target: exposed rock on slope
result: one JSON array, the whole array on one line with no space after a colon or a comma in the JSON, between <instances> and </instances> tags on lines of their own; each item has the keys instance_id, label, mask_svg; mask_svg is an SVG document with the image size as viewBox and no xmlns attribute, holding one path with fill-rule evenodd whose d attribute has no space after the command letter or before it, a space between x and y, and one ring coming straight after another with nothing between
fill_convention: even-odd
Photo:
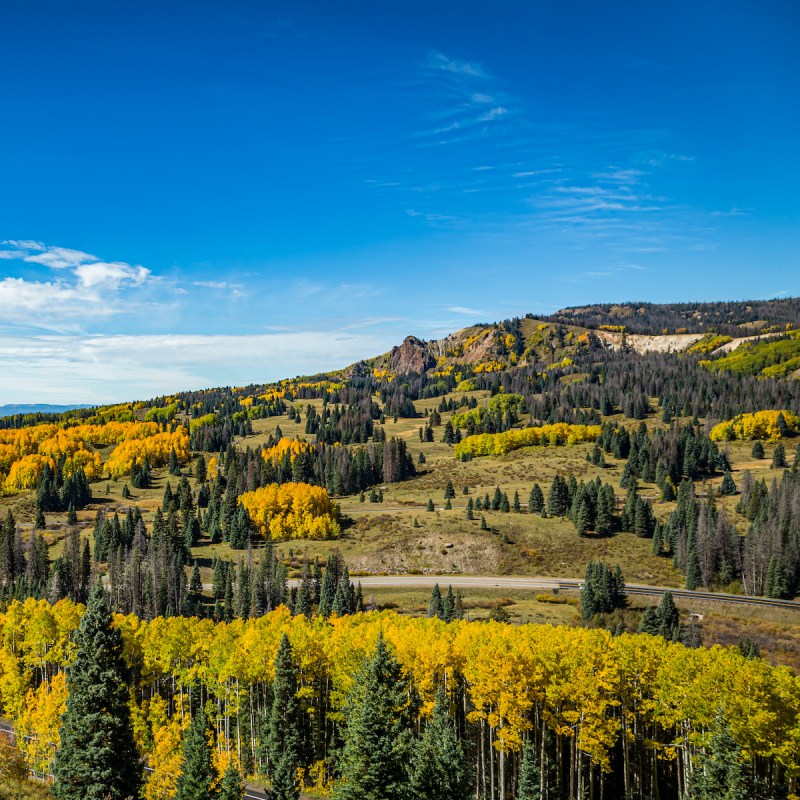
<instances>
[{"instance_id":1,"label":"exposed rock on slope","mask_svg":"<svg viewBox=\"0 0 800 800\"><path fill-rule=\"evenodd\" d=\"M435 366L435 359L430 352L427 343L413 336L408 336L400 346L392 349L390 356L390 366L395 373L402 374L413 372L421 373Z\"/></svg>"}]
</instances>

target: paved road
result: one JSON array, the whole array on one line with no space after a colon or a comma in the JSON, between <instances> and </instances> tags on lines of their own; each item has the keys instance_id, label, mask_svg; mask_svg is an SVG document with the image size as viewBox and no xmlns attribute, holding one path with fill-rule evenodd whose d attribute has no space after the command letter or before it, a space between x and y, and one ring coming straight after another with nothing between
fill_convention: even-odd
<instances>
[{"instance_id":1,"label":"paved road","mask_svg":"<svg viewBox=\"0 0 800 800\"><path fill-rule=\"evenodd\" d=\"M353 583L360 582L363 589L376 588L432 588L437 583L442 587L451 586L455 589L519 589L539 591L579 591L583 580L576 578L564 578L513 576L475 576L448 574L422 574L416 575L352 576ZM768 606L800 610L800 601L712 592L694 591L672 587L626 583L625 590L630 595L660 596L667 590L676 598L757 606ZM290 588L299 585L299 579L290 579ZM211 591L211 584L203 584L204 591Z\"/></svg>"},{"instance_id":2,"label":"paved road","mask_svg":"<svg viewBox=\"0 0 800 800\"><path fill-rule=\"evenodd\" d=\"M580 590L582 580L575 578L559 578L516 576L472 576L443 574L445 575L414 575L358 576L353 577L354 582L360 581L363 588L431 588L437 583L441 586L451 586L455 589L484 589L488 588L513 589L575 591ZM795 601L712 592L692 591L677 588L626 583L626 592L630 595L661 595L665 591L670 591L673 597L708 601L789 608L800 610L800 601ZM296 585L299 581L293 580L289 584Z\"/></svg>"}]
</instances>

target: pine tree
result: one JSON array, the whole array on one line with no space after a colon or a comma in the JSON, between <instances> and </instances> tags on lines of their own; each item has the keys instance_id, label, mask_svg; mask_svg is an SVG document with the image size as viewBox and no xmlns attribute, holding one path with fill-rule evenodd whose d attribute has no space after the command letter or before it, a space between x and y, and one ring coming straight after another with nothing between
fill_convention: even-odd
<instances>
[{"instance_id":1,"label":"pine tree","mask_svg":"<svg viewBox=\"0 0 800 800\"><path fill-rule=\"evenodd\" d=\"M242 782L240 773L235 764L233 759L231 759L221 781L219 788L219 792L217 796L217 800L242 800L245 793L245 788Z\"/></svg>"},{"instance_id":2,"label":"pine tree","mask_svg":"<svg viewBox=\"0 0 800 800\"><path fill-rule=\"evenodd\" d=\"M340 762L340 779L333 791L333 800L404 800L409 776L407 767L411 749L412 710L409 706L409 690L398 662L380 635L373 656L363 661L353 689L348 697L345 710L346 719L344 741Z\"/></svg>"},{"instance_id":3,"label":"pine tree","mask_svg":"<svg viewBox=\"0 0 800 800\"><path fill-rule=\"evenodd\" d=\"M638 630L639 633L644 633L656 636L660 634L658 617L656 609L652 606L647 606L642 616Z\"/></svg>"},{"instance_id":4,"label":"pine tree","mask_svg":"<svg viewBox=\"0 0 800 800\"><path fill-rule=\"evenodd\" d=\"M736 494L737 489L735 483L729 470L726 470L720 488L720 494L728 496Z\"/></svg>"},{"instance_id":5,"label":"pine tree","mask_svg":"<svg viewBox=\"0 0 800 800\"><path fill-rule=\"evenodd\" d=\"M515 491L512 506L513 511L516 513L520 513L521 507L520 500L518 491Z\"/></svg>"},{"instance_id":6,"label":"pine tree","mask_svg":"<svg viewBox=\"0 0 800 800\"><path fill-rule=\"evenodd\" d=\"M702 579L696 547L692 546L688 551L686 559L686 564L685 587L690 590L695 590L701 583Z\"/></svg>"},{"instance_id":7,"label":"pine tree","mask_svg":"<svg viewBox=\"0 0 800 800\"><path fill-rule=\"evenodd\" d=\"M787 467L785 449L783 443L779 442L775 447L773 451L772 464L773 468L783 468Z\"/></svg>"},{"instance_id":8,"label":"pine tree","mask_svg":"<svg viewBox=\"0 0 800 800\"><path fill-rule=\"evenodd\" d=\"M679 613L675 605L671 592L665 591L655 613L656 620L659 634L669 641L674 641L679 638L680 628L680 620Z\"/></svg>"},{"instance_id":9,"label":"pine tree","mask_svg":"<svg viewBox=\"0 0 800 800\"><path fill-rule=\"evenodd\" d=\"M467 504L465 515L467 520L474 520L474 506L473 499L470 497Z\"/></svg>"},{"instance_id":10,"label":"pine tree","mask_svg":"<svg viewBox=\"0 0 800 800\"><path fill-rule=\"evenodd\" d=\"M438 583L436 583L433 588L429 602L429 617L442 617L442 595Z\"/></svg>"},{"instance_id":11,"label":"pine tree","mask_svg":"<svg viewBox=\"0 0 800 800\"><path fill-rule=\"evenodd\" d=\"M183 752L181 770L177 780L176 800L206 800L213 797L212 786L215 777L211 759L211 752L208 740L207 720L205 712L201 705L194 714L183 741Z\"/></svg>"},{"instance_id":12,"label":"pine tree","mask_svg":"<svg viewBox=\"0 0 800 800\"><path fill-rule=\"evenodd\" d=\"M757 439L753 446L751 453L752 457L756 459L763 459L765 455L763 444Z\"/></svg>"},{"instance_id":13,"label":"pine tree","mask_svg":"<svg viewBox=\"0 0 800 800\"><path fill-rule=\"evenodd\" d=\"M427 504L427 508L425 509L429 512L433 512L435 510L433 500L429 498Z\"/></svg>"},{"instance_id":14,"label":"pine tree","mask_svg":"<svg viewBox=\"0 0 800 800\"><path fill-rule=\"evenodd\" d=\"M448 480L444 492L444 499L447 500L455 497L455 493L453 485L451 480Z\"/></svg>"},{"instance_id":15,"label":"pine tree","mask_svg":"<svg viewBox=\"0 0 800 800\"><path fill-rule=\"evenodd\" d=\"M515 800L541 800L541 776L536 752L533 741L529 739L523 744L519 780Z\"/></svg>"},{"instance_id":16,"label":"pine tree","mask_svg":"<svg viewBox=\"0 0 800 800\"><path fill-rule=\"evenodd\" d=\"M544 498L542 490L538 483L535 483L530 493L528 504L528 512L532 514L535 513L540 513L544 506Z\"/></svg>"},{"instance_id":17,"label":"pine tree","mask_svg":"<svg viewBox=\"0 0 800 800\"><path fill-rule=\"evenodd\" d=\"M699 757L692 773L689 795L690 800L751 800L758 795L753 777L751 765L745 760L741 749L732 736L729 727L720 711L717 715L711 740L705 753Z\"/></svg>"},{"instance_id":18,"label":"pine tree","mask_svg":"<svg viewBox=\"0 0 800 800\"><path fill-rule=\"evenodd\" d=\"M128 699L128 671L123 656L123 646L120 631L113 627L107 595L98 581L92 590L87 607L74 638L76 649L74 660L66 669L68 694L66 711L62 718L60 733L61 744L55 757L53 796L59 800L131 800L137 797L141 783L142 767L134 742Z\"/></svg>"},{"instance_id":19,"label":"pine tree","mask_svg":"<svg viewBox=\"0 0 800 800\"><path fill-rule=\"evenodd\" d=\"M466 800L469 793L468 779L463 749L447 711L447 697L441 688L437 694L432 719L426 726L422 736L415 748L410 785L410 796L416 800Z\"/></svg>"},{"instance_id":20,"label":"pine tree","mask_svg":"<svg viewBox=\"0 0 800 800\"><path fill-rule=\"evenodd\" d=\"M272 780L271 798L275 800L297 800L299 793L296 780L296 774L300 759L298 730L300 722L297 698L297 669L294 663L292 648L287 636L283 634L275 660L275 676L272 687L272 703L266 727L266 746L270 761L270 773Z\"/></svg>"}]
</instances>

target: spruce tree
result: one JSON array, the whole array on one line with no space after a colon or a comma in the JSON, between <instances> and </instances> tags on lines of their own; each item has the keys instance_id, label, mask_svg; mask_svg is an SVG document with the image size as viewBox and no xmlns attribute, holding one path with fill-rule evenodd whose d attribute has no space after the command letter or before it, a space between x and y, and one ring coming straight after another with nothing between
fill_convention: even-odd
<instances>
[{"instance_id":1,"label":"spruce tree","mask_svg":"<svg viewBox=\"0 0 800 800\"><path fill-rule=\"evenodd\" d=\"M775 447L773 451L772 464L773 468L783 468L787 467L785 449L783 443L779 442Z\"/></svg>"},{"instance_id":2,"label":"spruce tree","mask_svg":"<svg viewBox=\"0 0 800 800\"><path fill-rule=\"evenodd\" d=\"M447 710L447 697L441 688L437 694L432 719L426 726L422 736L415 748L410 785L410 796L416 800L467 800L469 793L468 779L463 749Z\"/></svg>"},{"instance_id":3,"label":"spruce tree","mask_svg":"<svg viewBox=\"0 0 800 800\"><path fill-rule=\"evenodd\" d=\"M736 494L737 488L730 472L731 471L726 470L720 488L720 494L728 496Z\"/></svg>"},{"instance_id":4,"label":"spruce tree","mask_svg":"<svg viewBox=\"0 0 800 800\"><path fill-rule=\"evenodd\" d=\"M233 759L231 759L221 781L219 788L219 792L217 796L217 800L242 800L245 792L245 787L243 786L240 773L236 766Z\"/></svg>"},{"instance_id":5,"label":"spruce tree","mask_svg":"<svg viewBox=\"0 0 800 800\"><path fill-rule=\"evenodd\" d=\"M679 638L680 630L680 619L678 610L675 605L671 592L665 590L656 612L656 619L658 627L658 633L669 641L674 641Z\"/></svg>"},{"instance_id":6,"label":"spruce tree","mask_svg":"<svg viewBox=\"0 0 800 800\"><path fill-rule=\"evenodd\" d=\"M534 746L533 741L529 739L523 744L519 780L515 800L541 800L541 788L540 771L537 756Z\"/></svg>"},{"instance_id":7,"label":"spruce tree","mask_svg":"<svg viewBox=\"0 0 800 800\"><path fill-rule=\"evenodd\" d=\"M333 790L333 800L403 800L407 797L408 763L411 750L412 711L409 707L409 690L398 661L390 651L381 635L372 656L364 660L346 704L344 742L340 760L340 779Z\"/></svg>"},{"instance_id":8,"label":"spruce tree","mask_svg":"<svg viewBox=\"0 0 800 800\"><path fill-rule=\"evenodd\" d=\"M215 777L211 759L211 752L208 740L207 721L204 709L200 706L194 714L183 741L183 752L181 770L177 780L175 800L206 800L214 796L211 788Z\"/></svg>"},{"instance_id":9,"label":"spruce tree","mask_svg":"<svg viewBox=\"0 0 800 800\"><path fill-rule=\"evenodd\" d=\"M763 459L765 455L763 444L757 439L753 446L751 453L752 457L756 459Z\"/></svg>"},{"instance_id":10,"label":"spruce tree","mask_svg":"<svg viewBox=\"0 0 800 800\"><path fill-rule=\"evenodd\" d=\"M751 765L744 759L741 748L734 739L721 711L717 716L711 740L704 754L699 757L692 773L689 795L690 800L751 800L757 796L756 783L753 778Z\"/></svg>"},{"instance_id":11,"label":"spruce tree","mask_svg":"<svg viewBox=\"0 0 800 800\"><path fill-rule=\"evenodd\" d=\"M141 783L142 767L134 742L128 699L129 671L123 658L123 646L120 631L113 627L107 595L99 582L92 589L87 607L74 638L76 649L74 660L66 669L68 697L60 731L61 744L55 757L53 795L58 800L132 800L137 797Z\"/></svg>"},{"instance_id":12,"label":"spruce tree","mask_svg":"<svg viewBox=\"0 0 800 800\"><path fill-rule=\"evenodd\" d=\"M656 636L660 634L658 617L656 609L652 606L647 606L642 616L638 629L638 633L644 633Z\"/></svg>"},{"instance_id":13,"label":"spruce tree","mask_svg":"<svg viewBox=\"0 0 800 800\"><path fill-rule=\"evenodd\" d=\"M694 590L701 584L702 579L697 552L694 546L691 546L687 554L685 584L685 589Z\"/></svg>"},{"instance_id":14,"label":"spruce tree","mask_svg":"<svg viewBox=\"0 0 800 800\"><path fill-rule=\"evenodd\" d=\"M296 780L296 774L300 758L300 744L298 734L300 717L296 695L298 690L297 679L297 669L294 663L292 648L287 636L283 634L275 660L275 677L272 687L272 703L267 722L266 735L266 746L270 762L270 775L272 779L272 787L270 797L276 800L297 800L299 793Z\"/></svg>"},{"instance_id":15,"label":"spruce tree","mask_svg":"<svg viewBox=\"0 0 800 800\"><path fill-rule=\"evenodd\" d=\"M429 602L429 617L442 617L443 606L442 605L442 597L439 585L436 583L433 588Z\"/></svg>"},{"instance_id":16,"label":"spruce tree","mask_svg":"<svg viewBox=\"0 0 800 800\"><path fill-rule=\"evenodd\" d=\"M528 512L532 514L535 513L540 513L544 506L544 498L542 490L538 483L535 483L530 493L528 504Z\"/></svg>"}]
</instances>

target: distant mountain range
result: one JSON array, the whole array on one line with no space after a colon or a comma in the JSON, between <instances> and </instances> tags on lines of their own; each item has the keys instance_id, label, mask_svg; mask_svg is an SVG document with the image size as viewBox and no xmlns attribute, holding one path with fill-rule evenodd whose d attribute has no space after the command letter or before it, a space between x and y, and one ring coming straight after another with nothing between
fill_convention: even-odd
<instances>
[{"instance_id":1,"label":"distant mountain range","mask_svg":"<svg viewBox=\"0 0 800 800\"><path fill-rule=\"evenodd\" d=\"M56 414L80 408L87 408L92 406L86 404L68 405L34 404L6 404L0 406L0 417L38 413L47 414Z\"/></svg>"}]
</instances>

